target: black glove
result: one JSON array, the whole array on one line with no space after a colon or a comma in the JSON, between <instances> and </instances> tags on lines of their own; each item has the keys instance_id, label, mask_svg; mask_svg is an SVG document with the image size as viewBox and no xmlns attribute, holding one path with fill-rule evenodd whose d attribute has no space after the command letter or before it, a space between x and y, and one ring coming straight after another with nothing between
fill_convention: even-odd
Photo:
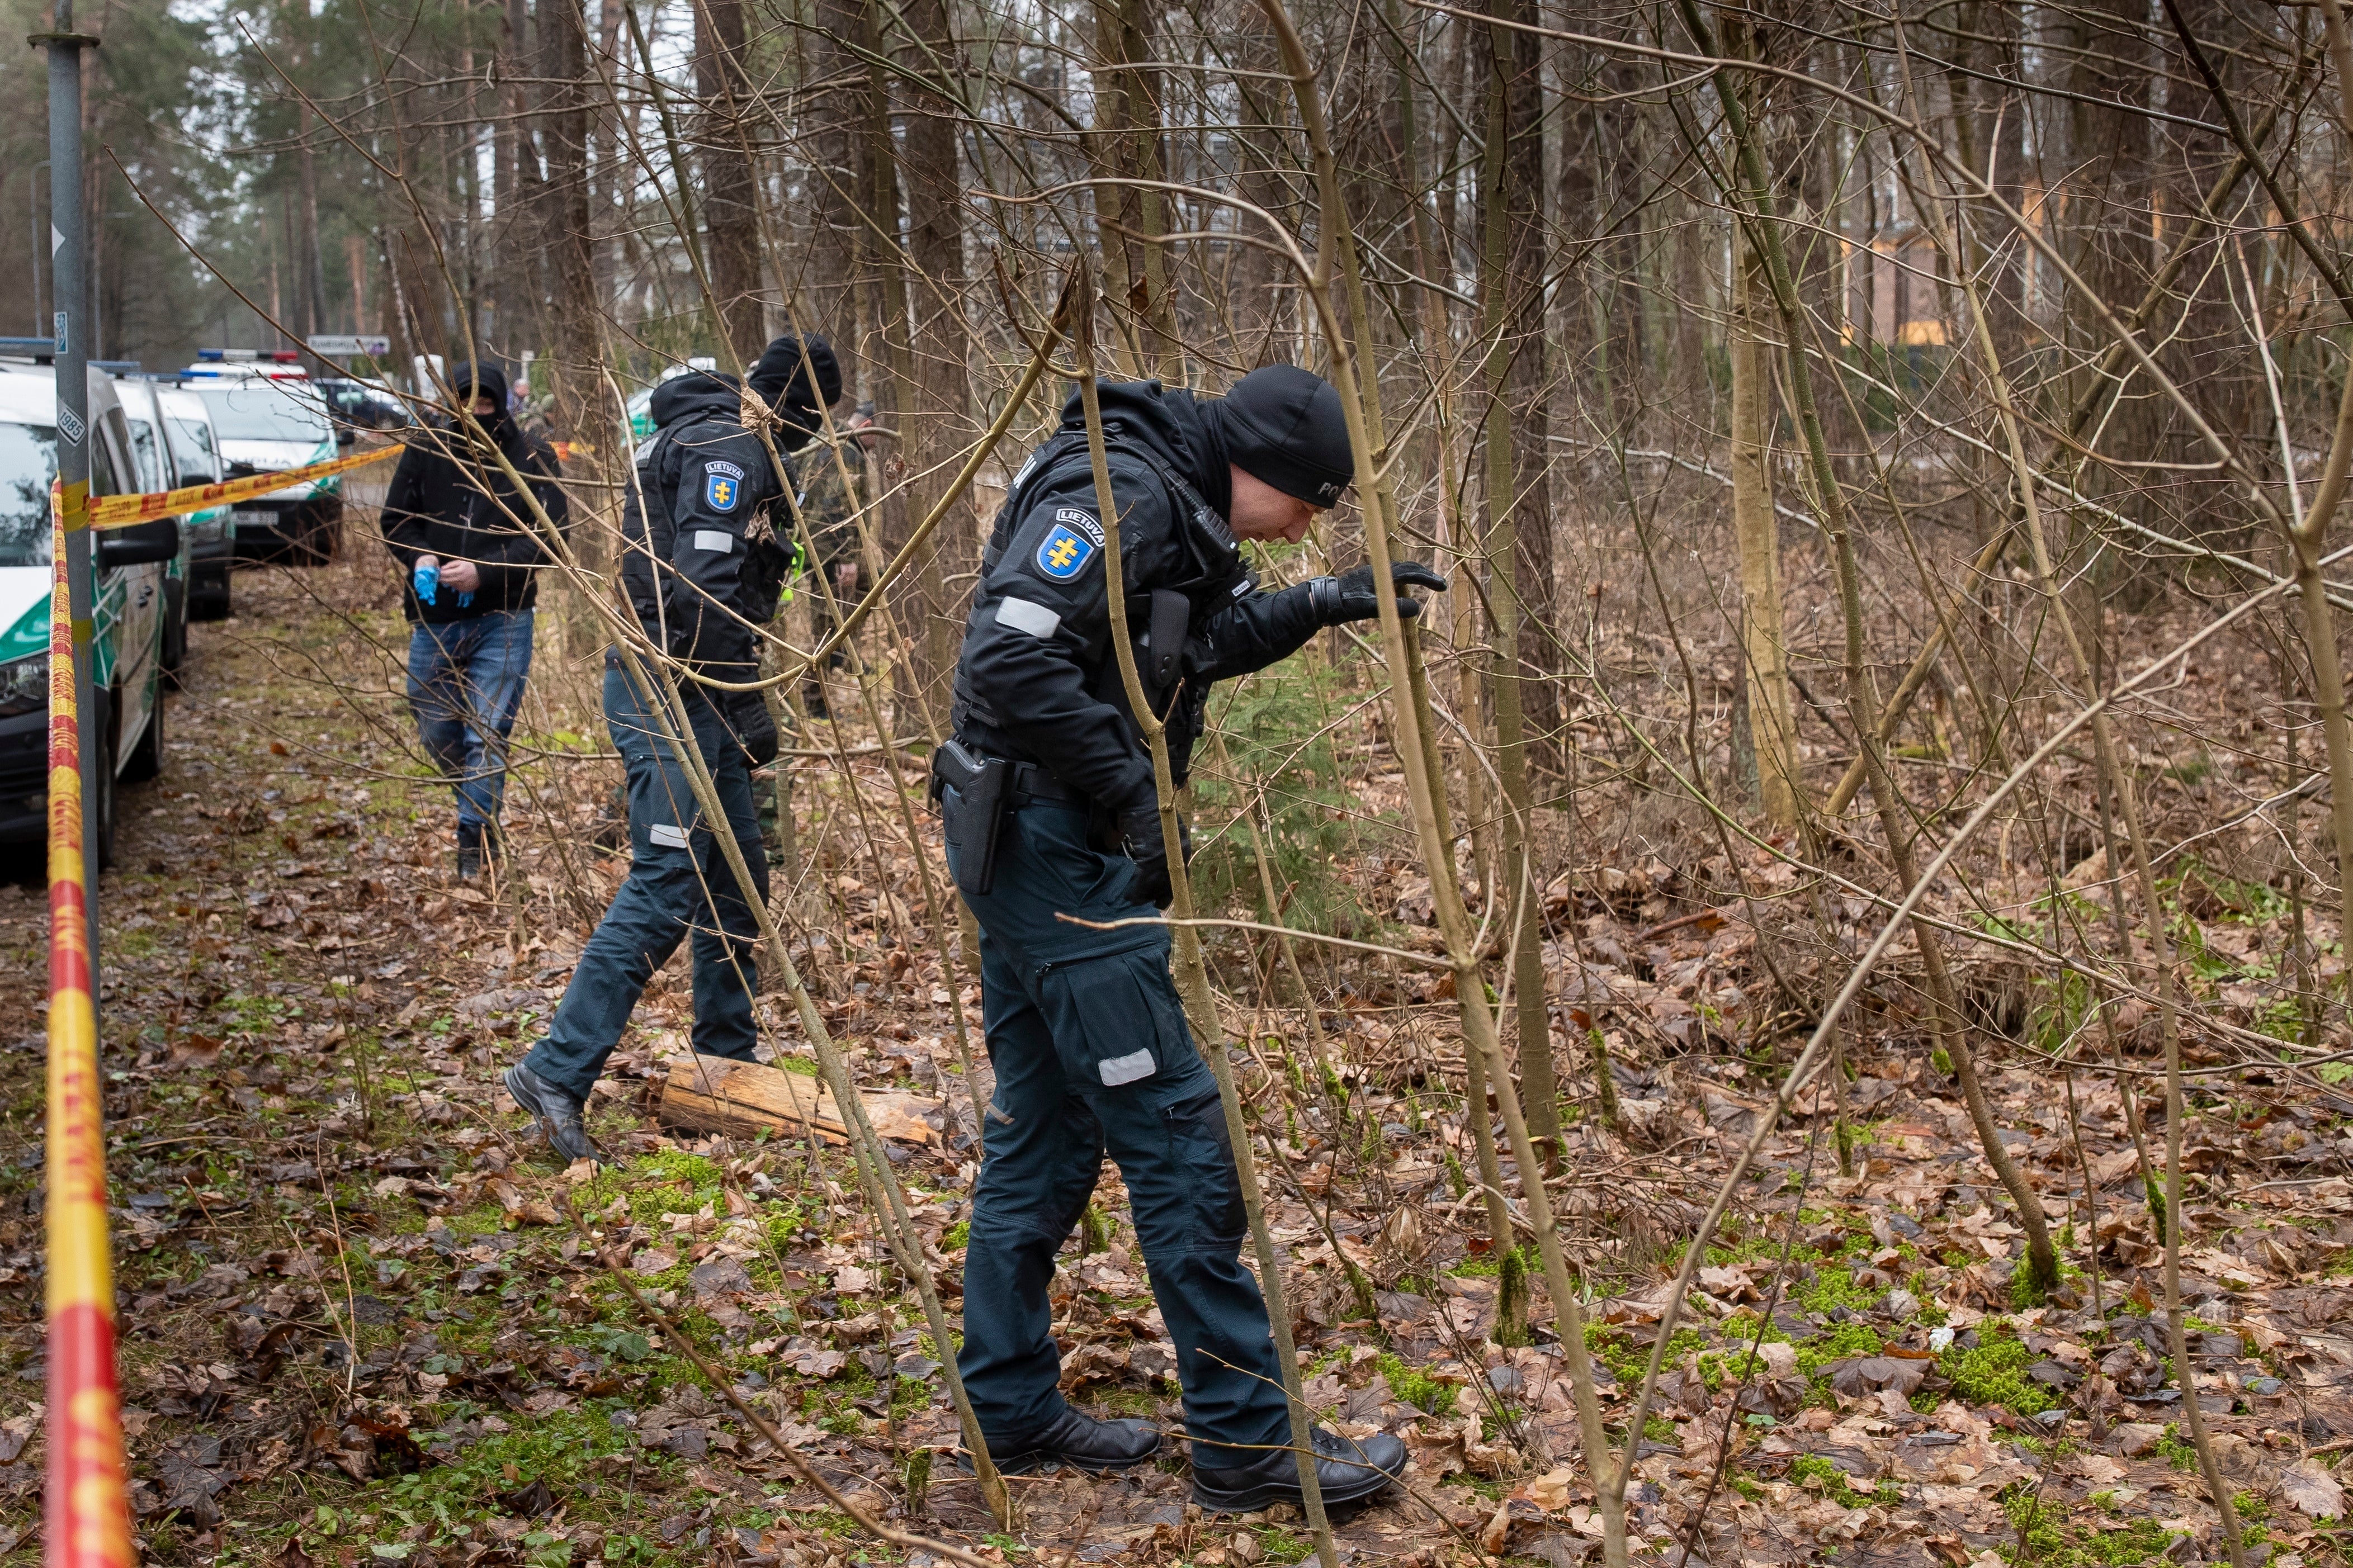
<instances>
[{"instance_id":1,"label":"black glove","mask_svg":"<svg viewBox=\"0 0 2353 1568\"><path fill-rule=\"evenodd\" d=\"M1320 625L1332 626L1377 618L1377 589L1371 563L1362 564L1337 577L1318 577L1310 582L1311 607ZM1402 592L1409 585L1441 592L1448 587L1446 580L1430 568L1409 560L1391 563L1392 582L1398 590L1398 609L1400 618L1409 619L1420 614L1421 602Z\"/></svg>"},{"instance_id":2,"label":"black glove","mask_svg":"<svg viewBox=\"0 0 2353 1568\"><path fill-rule=\"evenodd\" d=\"M758 691L727 692L726 717L753 768L764 767L775 762L779 749L779 735L763 693Z\"/></svg>"},{"instance_id":3,"label":"black glove","mask_svg":"<svg viewBox=\"0 0 2353 1568\"><path fill-rule=\"evenodd\" d=\"M1115 821L1122 848L1138 867L1141 895L1156 908L1166 909L1173 900L1173 889L1157 804L1145 804L1121 812ZM1190 856L1189 827L1180 816L1177 820L1180 852L1188 864Z\"/></svg>"}]
</instances>

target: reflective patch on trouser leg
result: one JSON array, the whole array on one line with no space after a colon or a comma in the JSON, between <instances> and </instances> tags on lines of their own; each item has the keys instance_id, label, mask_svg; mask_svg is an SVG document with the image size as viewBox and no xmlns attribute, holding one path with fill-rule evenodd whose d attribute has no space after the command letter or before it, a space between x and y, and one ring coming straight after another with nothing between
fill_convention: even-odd
<instances>
[{"instance_id":1,"label":"reflective patch on trouser leg","mask_svg":"<svg viewBox=\"0 0 2353 1568\"><path fill-rule=\"evenodd\" d=\"M1104 1059L1098 1064L1102 1081L1107 1086L1117 1087L1150 1077L1158 1069L1153 1052L1147 1047L1119 1058Z\"/></svg>"},{"instance_id":2,"label":"reflective patch on trouser leg","mask_svg":"<svg viewBox=\"0 0 2353 1568\"><path fill-rule=\"evenodd\" d=\"M653 824L649 830L649 840L652 845L681 848L687 847L689 842L686 831L679 826L669 824Z\"/></svg>"}]
</instances>

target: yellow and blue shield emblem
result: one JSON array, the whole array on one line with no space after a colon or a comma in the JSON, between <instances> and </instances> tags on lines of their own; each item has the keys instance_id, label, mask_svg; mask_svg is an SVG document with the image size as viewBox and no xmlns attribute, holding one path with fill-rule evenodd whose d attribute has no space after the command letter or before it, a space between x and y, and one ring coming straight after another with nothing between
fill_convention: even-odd
<instances>
[{"instance_id":1,"label":"yellow and blue shield emblem","mask_svg":"<svg viewBox=\"0 0 2353 1568\"><path fill-rule=\"evenodd\" d=\"M706 501L712 510L724 513L734 510L740 498L741 480L726 474L713 471L706 473Z\"/></svg>"},{"instance_id":2,"label":"yellow and blue shield emblem","mask_svg":"<svg viewBox=\"0 0 2353 1568\"><path fill-rule=\"evenodd\" d=\"M1097 550L1096 545L1066 524L1057 521L1041 542L1035 556L1038 569L1050 579L1066 582L1077 578Z\"/></svg>"}]
</instances>

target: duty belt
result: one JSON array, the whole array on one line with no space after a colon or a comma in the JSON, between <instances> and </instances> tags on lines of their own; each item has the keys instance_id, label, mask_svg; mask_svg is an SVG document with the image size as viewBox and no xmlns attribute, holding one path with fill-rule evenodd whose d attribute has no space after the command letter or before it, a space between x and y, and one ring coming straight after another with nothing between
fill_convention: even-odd
<instances>
[{"instance_id":1,"label":"duty belt","mask_svg":"<svg viewBox=\"0 0 2353 1568\"><path fill-rule=\"evenodd\" d=\"M1007 769L1006 786L1008 805L1017 808L1024 805L1062 805L1083 807L1088 804L1088 797L1060 783L1047 769L1036 763L1000 759L1000 765ZM980 749L959 737L958 743L972 754L981 755Z\"/></svg>"},{"instance_id":2,"label":"duty belt","mask_svg":"<svg viewBox=\"0 0 2353 1568\"><path fill-rule=\"evenodd\" d=\"M1001 827L1007 814L1029 805L1049 804L1083 806L1086 801L1037 764L990 756L975 750L960 738L949 740L936 750L932 760L930 798L943 816L944 838L958 889L976 897L992 891Z\"/></svg>"}]
</instances>

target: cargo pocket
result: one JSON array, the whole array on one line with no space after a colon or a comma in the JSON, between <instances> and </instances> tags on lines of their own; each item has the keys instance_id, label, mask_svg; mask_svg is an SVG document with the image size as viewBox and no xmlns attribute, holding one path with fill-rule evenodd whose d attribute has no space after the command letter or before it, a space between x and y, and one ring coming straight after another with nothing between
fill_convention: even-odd
<instances>
[{"instance_id":1,"label":"cargo pocket","mask_svg":"<svg viewBox=\"0 0 2353 1568\"><path fill-rule=\"evenodd\" d=\"M1070 1088L1082 1092L1127 1087L1178 1069L1192 1053L1192 1044L1166 967L1165 949L1156 944L1151 949L1045 965L1038 974L1039 1000Z\"/></svg>"},{"instance_id":2,"label":"cargo pocket","mask_svg":"<svg viewBox=\"0 0 2353 1568\"><path fill-rule=\"evenodd\" d=\"M1185 1245L1193 1249L1220 1252L1239 1250L1248 1222L1222 1103L1213 1086L1163 1110L1171 1165L1191 1174L1184 1218L1188 1235Z\"/></svg>"}]
</instances>

